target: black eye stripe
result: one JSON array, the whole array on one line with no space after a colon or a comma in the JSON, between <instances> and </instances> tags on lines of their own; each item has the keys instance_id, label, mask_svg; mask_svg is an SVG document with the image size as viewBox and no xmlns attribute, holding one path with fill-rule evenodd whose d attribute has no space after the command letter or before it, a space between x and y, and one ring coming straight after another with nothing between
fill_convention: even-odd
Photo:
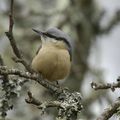
<instances>
[{"instance_id":1,"label":"black eye stripe","mask_svg":"<svg viewBox=\"0 0 120 120\"><path fill-rule=\"evenodd\" d=\"M71 47L70 43L64 38L62 37L57 37L47 33L45 33L43 34L51 38L55 38L55 39L60 41L64 41L68 46L68 47L72 48Z\"/></svg>"}]
</instances>

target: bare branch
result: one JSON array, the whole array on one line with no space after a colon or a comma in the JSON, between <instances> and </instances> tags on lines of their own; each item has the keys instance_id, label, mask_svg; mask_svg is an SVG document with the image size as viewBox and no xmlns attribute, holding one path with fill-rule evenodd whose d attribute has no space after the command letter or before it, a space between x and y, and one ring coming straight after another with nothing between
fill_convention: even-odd
<instances>
[{"instance_id":1,"label":"bare branch","mask_svg":"<svg viewBox=\"0 0 120 120\"><path fill-rule=\"evenodd\" d=\"M13 51L18 58L21 58L21 55L16 44L13 34L13 30L14 20L13 18L14 16L13 12L14 8L13 10L14 4L14 0L11 0L10 10L9 19L9 31L7 32L6 33L7 36L10 41L11 45L13 49Z\"/></svg>"},{"instance_id":2,"label":"bare branch","mask_svg":"<svg viewBox=\"0 0 120 120\"><path fill-rule=\"evenodd\" d=\"M7 74L1 75L0 74L0 79L2 82L1 81L2 91L4 91L4 98L3 96L0 102L1 106L0 104L0 113L2 118L3 118L4 120L7 115L7 111L13 108L12 107L12 106L9 102L9 101L11 97L10 97L12 92L10 91L12 91L10 87L11 86L8 79L8 75ZM0 66L3 66L4 64L4 62L0 54ZM9 85L9 90L8 88Z\"/></svg>"},{"instance_id":3,"label":"bare branch","mask_svg":"<svg viewBox=\"0 0 120 120\"><path fill-rule=\"evenodd\" d=\"M14 5L14 0L11 0L11 4L10 7L11 5L10 9L9 22L9 31L7 32L5 32L7 37L8 37L9 40L12 47L13 51L17 58L21 59L21 61L20 61L25 67L29 72L33 72L33 71L26 62L23 58L16 44L15 39L13 35L13 28L14 22L13 18L14 14L13 15Z\"/></svg>"},{"instance_id":4,"label":"bare branch","mask_svg":"<svg viewBox=\"0 0 120 120\"><path fill-rule=\"evenodd\" d=\"M94 82L91 83L91 87L95 90L109 89L112 89L110 90L115 91L115 88L120 88L120 81L118 79L117 83L113 83L109 84L111 83L103 84L98 84Z\"/></svg>"},{"instance_id":5,"label":"bare branch","mask_svg":"<svg viewBox=\"0 0 120 120\"><path fill-rule=\"evenodd\" d=\"M12 33L14 21L13 18L13 10L14 0L11 0L10 10L9 19L9 24L10 22L9 29L9 33Z\"/></svg>"},{"instance_id":6,"label":"bare branch","mask_svg":"<svg viewBox=\"0 0 120 120\"><path fill-rule=\"evenodd\" d=\"M101 114L102 115L95 120L107 120L112 117L116 112L117 114L118 109L120 106L120 98L119 100L113 103L109 108L105 109L105 111Z\"/></svg>"}]
</instances>

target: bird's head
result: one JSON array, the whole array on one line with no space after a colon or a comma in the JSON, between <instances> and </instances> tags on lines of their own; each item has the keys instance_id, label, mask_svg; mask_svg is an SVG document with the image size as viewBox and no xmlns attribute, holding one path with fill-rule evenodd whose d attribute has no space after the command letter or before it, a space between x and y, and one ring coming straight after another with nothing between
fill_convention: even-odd
<instances>
[{"instance_id":1,"label":"bird's head","mask_svg":"<svg viewBox=\"0 0 120 120\"><path fill-rule=\"evenodd\" d=\"M57 28L51 28L46 31L42 31L34 29L31 29L35 32L41 37L42 43L42 44L46 43L44 44L50 44L59 48L66 49L67 49L70 55L70 56L72 60L72 52L71 43L70 45L71 38L65 33L59 29Z\"/></svg>"}]
</instances>

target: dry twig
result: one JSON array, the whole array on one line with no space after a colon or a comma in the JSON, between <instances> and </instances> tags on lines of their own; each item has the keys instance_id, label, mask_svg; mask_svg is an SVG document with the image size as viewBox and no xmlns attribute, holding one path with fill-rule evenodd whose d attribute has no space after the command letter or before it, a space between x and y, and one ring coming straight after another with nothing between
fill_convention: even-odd
<instances>
[{"instance_id":1,"label":"dry twig","mask_svg":"<svg viewBox=\"0 0 120 120\"><path fill-rule=\"evenodd\" d=\"M7 32L5 32L7 37L8 37L9 40L14 53L15 54L17 58L22 59L18 62L21 62L29 72L32 72L33 71L23 58L16 44L16 43L15 39L13 35L13 31L14 19L13 20L14 13L13 15L14 7L14 0L11 0L10 10L9 19L9 31Z\"/></svg>"},{"instance_id":2,"label":"dry twig","mask_svg":"<svg viewBox=\"0 0 120 120\"><path fill-rule=\"evenodd\" d=\"M98 84L94 82L91 83L91 87L95 90L99 90L110 89L113 91L115 91L116 88L120 88L120 81L118 80L117 79L117 83L112 83L102 84Z\"/></svg>"}]
</instances>

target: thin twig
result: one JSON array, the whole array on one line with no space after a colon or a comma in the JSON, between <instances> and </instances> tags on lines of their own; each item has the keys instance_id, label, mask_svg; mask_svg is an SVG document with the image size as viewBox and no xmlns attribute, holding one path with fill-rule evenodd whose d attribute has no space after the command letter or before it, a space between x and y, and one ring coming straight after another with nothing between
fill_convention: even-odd
<instances>
[{"instance_id":1,"label":"thin twig","mask_svg":"<svg viewBox=\"0 0 120 120\"><path fill-rule=\"evenodd\" d=\"M25 99L25 100L28 104L32 104L38 106L41 104L42 104L42 103L33 97L31 92L29 90L28 93L28 98Z\"/></svg>"},{"instance_id":2,"label":"thin twig","mask_svg":"<svg viewBox=\"0 0 120 120\"><path fill-rule=\"evenodd\" d=\"M32 104L38 106L39 110L40 108L41 110L44 105L46 108L53 107L61 107L61 102L55 101L51 100L53 101L50 101L46 102L46 101L42 103L43 102L41 102L35 98L33 96L31 92L29 90L28 92L28 98L25 99L25 100L28 104Z\"/></svg>"},{"instance_id":3,"label":"thin twig","mask_svg":"<svg viewBox=\"0 0 120 120\"><path fill-rule=\"evenodd\" d=\"M9 31L7 32L5 32L7 37L8 37L9 40L12 47L12 49L17 58L21 59L21 61L18 61L22 63L29 72L33 72L33 71L27 63L23 58L17 46L15 39L13 35L13 31L14 19L13 20L14 14L13 12L14 8L14 0L11 0L10 10L9 19Z\"/></svg>"},{"instance_id":4,"label":"thin twig","mask_svg":"<svg viewBox=\"0 0 120 120\"><path fill-rule=\"evenodd\" d=\"M13 10L14 0L11 0L10 10L9 19L9 24L10 22L9 29L9 33L12 33L14 23L13 16Z\"/></svg>"},{"instance_id":5,"label":"thin twig","mask_svg":"<svg viewBox=\"0 0 120 120\"><path fill-rule=\"evenodd\" d=\"M120 81L117 81L117 83L113 83L109 84L111 83L103 84L98 84L94 82L91 83L91 87L95 90L99 90L110 89L113 91L115 91L115 88L120 88Z\"/></svg>"}]
</instances>

